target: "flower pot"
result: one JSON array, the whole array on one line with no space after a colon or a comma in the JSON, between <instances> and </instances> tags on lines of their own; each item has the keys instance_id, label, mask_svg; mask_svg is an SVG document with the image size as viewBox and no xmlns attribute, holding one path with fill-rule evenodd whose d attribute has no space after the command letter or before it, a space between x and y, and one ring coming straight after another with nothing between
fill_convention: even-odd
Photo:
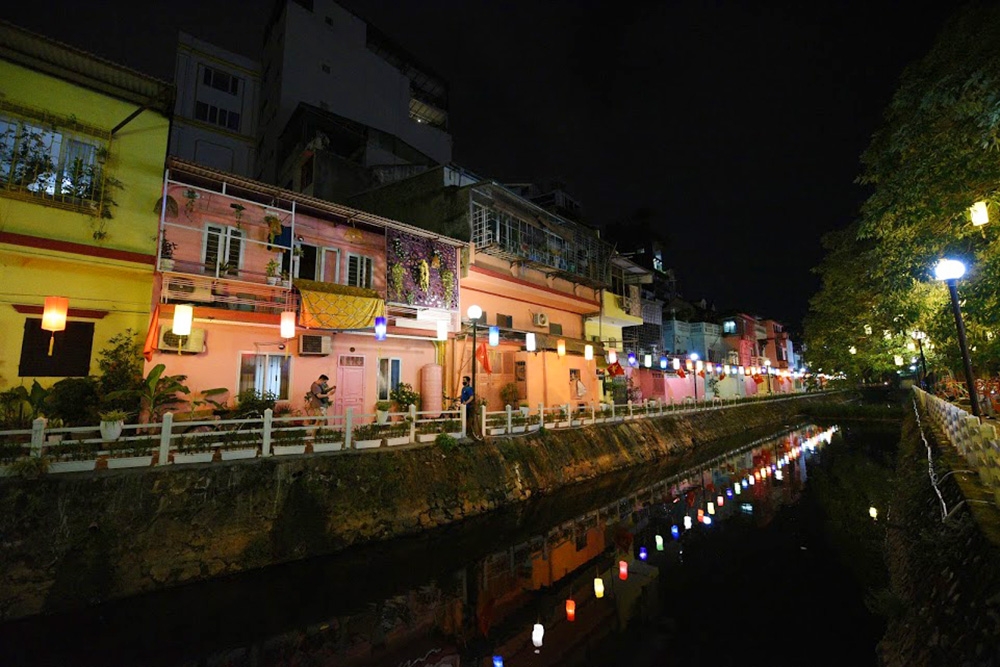
<instances>
[{"instance_id":1,"label":"flower pot","mask_svg":"<svg viewBox=\"0 0 1000 667\"><path fill-rule=\"evenodd\" d=\"M161 271L170 271L174 269L175 264L175 260L171 258L160 258L160 267Z\"/></svg>"},{"instance_id":2,"label":"flower pot","mask_svg":"<svg viewBox=\"0 0 1000 667\"><path fill-rule=\"evenodd\" d=\"M570 422L568 421L560 421L555 424L555 428L565 428L570 426Z\"/></svg>"},{"instance_id":3,"label":"flower pot","mask_svg":"<svg viewBox=\"0 0 1000 667\"><path fill-rule=\"evenodd\" d=\"M233 460L253 458L257 457L257 447L252 448L230 449L221 450L220 454L222 460Z\"/></svg>"},{"instance_id":4,"label":"flower pot","mask_svg":"<svg viewBox=\"0 0 1000 667\"><path fill-rule=\"evenodd\" d=\"M61 473L85 471L91 471L95 469L97 461L88 459L86 460L54 461L49 463L48 473Z\"/></svg>"},{"instance_id":5,"label":"flower pot","mask_svg":"<svg viewBox=\"0 0 1000 667\"><path fill-rule=\"evenodd\" d=\"M46 443L61 443L64 437L64 434L50 434L46 436Z\"/></svg>"},{"instance_id":6,"label":"flower pot","mask_svg":"<svg viewBox=\"0 0 1000 667\"><path fill-rule=\"evenodd\" d=\"M417 433L417 441L424 443L430 442L434 442L439 434L437 433Z\"/></svg>"},{"instance_id":7,"label":"flower pot","mask_svg":"<svg viewBox=\"0 0 1000 667\"><path fill-rule=\"evenodd\" d=\"M353 445L355 449L377 448L381 446L382 442L381 438L377 439L359 440L354 441Z\"/></svg>"},{"instance_id":8,"label":"flower pot","mask_svg":"<svg viewBox=\"0 0 1000 667\"><path fill-rule=\"evenodd\" d=\"M492 436L503 435L507 432L505 427L492 427L488 429L488 434Z\"/></svg>"},{"instance_id":9,"label":"flower pot","mask_svg":"<svg viewBox=\"0 0 1000 667\"><path fill-rule=\"evenodd\" d=\"M526 427L522 425L523 426L512 426L511 432L515 434L520 433L524 433L526 429Z\"/></svg>"},{"instance_id":10,"label":"flower pot","mask_svg":"<svg viewBox=\"0 0 1000 667\"><path fill-rule=\"evenodd\" d=\"M386 442L387 446L396 446L409 444L410 440L408 434L403 436L391 437L386 438Z\"/></svg>"},{"instance_id":11,"label":"flower pot","mask_svg":"<svg viewBox=\"0 0 1000 667\"><path fill-rule=\"evenodd\" d=\"M118 457L107 458L107 465L109 469L116 469L136 467L147 467L151 466L153 457L150 453L149 455Z\"/></svg>"},{"instance_id":12,"label":"flower pot","mask_svg":"<svg viewBox=\"0 0 1000 667\"><path fill-rule=\"evenodd\" d=\"M532 424L527 426L527 432L534 432L539 430L541 425L537 424Z\"/></svg>"},{"instance_id":13,"label":"flower pot","mask_svg":"<svg viewBox=\"0 0 1000 667\"><path fill-rule=\"evenodd\" d=\"M174 454L173 459L174 464L181 464L202 463L211 462L213 458L214 452L210 451L206 451L204 452L178 452Z\"/></svg>"},{"instance_id":14,"label":"flower pot","mask_svg":"<svg viewBox=\"0 0 1000 667\"><path fill-rule=\"evenodd\" d=\"M389 417L389 412L381 410L376 410L376 419L378 424L387 424Z\"/></svg>"},{"instance_id":15,"label":"flower pot","mask_svg":"<svg viewBox=\"0 0 1000 667\"><path fill-rule=\"evenodd\" d=\"M272 447L274 455L289 455L304 454L306 445L304 444L288 445L275 445Z\"/></svg>"},{"instance_id":16,"label":"flower pot","mask_svg":"<svg viewBox=\"0 0 1000 667\"><path fill-rule=\"evenodd\" d=\"M100 424L100 430L103 441L113 441L119 438L123 429L124 423L121 419L118 421L102 421Z\"/></svg>"},{"instance_id":17,"label":"flower pot","mask_svg":"<svg viewBox=\"0 0 1000 667\"><path fill-rule=\"evenodd\" d=\"M575 419L571 421L571 426L578 426L582 425L582 420L579 419Z\"/></svg>"},{"instance_id":18,"label":"flower pot","mask_svg":"<svg viewBox=\"0 0 1000 667\"><path fill-rule=\"evenodd\" d=\"M520 413L525 417L529 416L530 408L526 406L520 406L519 409Z\"/></svg>"},{"instance_id":19,"label":"flower pot","mask_svg":"<svg viewBox=\"0 0 1000 667\"><path fill-rule=\"evenodd\" d=\"M334 451L339 451L343 449L343 441L336 442L329 442L313 443L312 448L314 453L318 453Z\"/></svg>"},{"instance_id":20,"label":"flower pot","mask_svg":"<svg viewBox=\"0 0 1000 667\"><path fill-rule=\"evenodd\" d=\"M266 284L269 285L274 286L278 284L279 278L276 276L266 276Z\"/></svg>"}]
</instances>

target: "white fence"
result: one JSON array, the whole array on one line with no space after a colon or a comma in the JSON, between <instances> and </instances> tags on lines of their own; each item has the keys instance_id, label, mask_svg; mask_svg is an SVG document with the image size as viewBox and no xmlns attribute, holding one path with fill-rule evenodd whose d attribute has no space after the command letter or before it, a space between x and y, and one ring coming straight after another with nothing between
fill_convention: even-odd
<instances>
[{"instance_id":1,"label":"white fence","mask_svg":"<svg viewBox=\"0 0 1000 667\"><path fill-rule=\"evenodd\" d=\"M995 500L1000 504L1000 443L998 439L996 427L992 424L982 423L980 419L951 403L918 388L914 388L917 399L926 412L930 421L942 431L949 442L966 461L970 467L978 473L981 481L994 495Z\"/></svg>"},{"instance_id":2,"label":"white fence","mask_svg":"<svg viewBox=\"0 0 1000 667\"><path fill-rule=\"evenodd\" d=\"M260 416L250 419L189 421L167 412L158 423L118 425L118 433L106 432L106 425L47 429L45 418L35 419L31 429L0 431L0 477L21 474L34 458L44 460L43 470L52 473L135 467L154 467L286 455L303 455L387 448L396 446L432 444L442 432L458 440L469 434L465 411L421 412L411 405L408 411L391 413L355 413L349 407L343 415L275 417L270 409ZM717 398L696 403L668 404L659 402L549 406L539 404L536 409L507 407L504 411L488 412L483 405L476 419L476 433L488 436L518 436L544 428L553 430L625 421L769 400L796 400L805 394L772 397L724 400Z\"/></svg>"}]
</instances>

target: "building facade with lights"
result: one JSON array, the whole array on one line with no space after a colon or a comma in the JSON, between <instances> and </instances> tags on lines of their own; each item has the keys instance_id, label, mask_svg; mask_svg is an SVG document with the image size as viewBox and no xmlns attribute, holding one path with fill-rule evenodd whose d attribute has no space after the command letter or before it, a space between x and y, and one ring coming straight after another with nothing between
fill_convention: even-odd
<instances>
[{"instance_id":1,"label":"building facade with lights","mask_svg":"<svg viewBox=\"0 0 1000 667\"><path fill-rule=\"evenodd\" d=\"M153 206L162 185L160 176L167 147L172 85L0 21L0 78L3 82L3 96L0 100L0 279L6 287L0 325L7 334L0 341L1 374L5 384L30 384L35 378L44 386L66 377L83 377L96 374L98 353L112 337L127 330L145 331L153 296L157 219Z\"/></svg>"},{"instance_id":2,"label":"building facade with lights","mask_svg":"<svg viewBox=\"0 0 1000 667\"><path fill-rule=\"evenodd\" d=\"M292 409L302 409L311 383L324 373L337 388L329 414L371 413L375 401L386 400L401 382L422 394L424 410L441 410L444 341L458 329L458 292L459 250L463 243L380 217L173 158L163 179L157 283L158 321L147 340L148 367L163 362L169 374L186 374L192 391L221 387L229 389L231 398L246 390L273 394ZM191 320L190 332L177 336L175 329L180 315Z\"/></svg>"}]
</instances>

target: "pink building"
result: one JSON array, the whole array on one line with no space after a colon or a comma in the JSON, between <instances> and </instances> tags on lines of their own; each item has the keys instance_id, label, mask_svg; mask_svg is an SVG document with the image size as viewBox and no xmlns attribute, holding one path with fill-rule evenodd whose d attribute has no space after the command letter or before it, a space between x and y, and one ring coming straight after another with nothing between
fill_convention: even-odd
<instances>
[{"instance_id":1,"label":"pink building","mask_svg":"<svg viewBox=\"0 0 1000 667\"><path fill-rule=\"evenodd\" d=\"M168 164L161 201L161 238L155 297L159 320L148 366L164 363L168 374L185 374L193 392L215 387L227 387L231 399L243 391L269 392L294 409L302 409L309 386L322 372L337 389L332 414L350 407L367 414L400 383L408 383L422 395L423 409L438 410L442 404L444 342L458 327L459 241L367 213L172 158ZM178 305L193 305L192 334L179 338L171 333ZM385 317L386 339L375 340L375 323ZM283 313L294 313L294 329L281 328Z\"/></svg>"}]
</instances>

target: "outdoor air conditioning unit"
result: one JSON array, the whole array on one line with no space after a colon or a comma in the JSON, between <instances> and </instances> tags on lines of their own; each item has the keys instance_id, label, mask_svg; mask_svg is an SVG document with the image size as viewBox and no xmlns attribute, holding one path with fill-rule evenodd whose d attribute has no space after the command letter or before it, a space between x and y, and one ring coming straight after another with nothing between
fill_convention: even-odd
<instances>
[{"instance_id":1,"label":"outdoor air conditioning unit","mask_svg":"<svg viewBox=\"0 0 1000 667\"><path fill-rule=\"evenodd\" d=\"M189 336L179 336L173 333L170 326L161 326L160 328L157 348L165 352L200 353L204 351L205 329L192 328Z\"/></svg>"},{"instance_id":2,"label":"outdoor air conditioning unit","mask_svg":"<svg viewBox=\"0 0 1000 667\"><path fill-rule=\"evenodd\" d=\"M534 325L542 327L548 326L549 322L548 314L540 312L538 313L534 313L533 317L533 321Z\"/></svg>"},{"instance_id":3,"label":"outdoor air conditioning unit","mask_svg":"<svg viewBox=\"0 0 1000 667\"><path fill-rule=\"evenodd\" d=\"M331 344L332 340L330 336L326 335L302 334L299 339L299 355L313 355L322 356L329 355L331 351Z\"/></svg>"}]
</instances>

